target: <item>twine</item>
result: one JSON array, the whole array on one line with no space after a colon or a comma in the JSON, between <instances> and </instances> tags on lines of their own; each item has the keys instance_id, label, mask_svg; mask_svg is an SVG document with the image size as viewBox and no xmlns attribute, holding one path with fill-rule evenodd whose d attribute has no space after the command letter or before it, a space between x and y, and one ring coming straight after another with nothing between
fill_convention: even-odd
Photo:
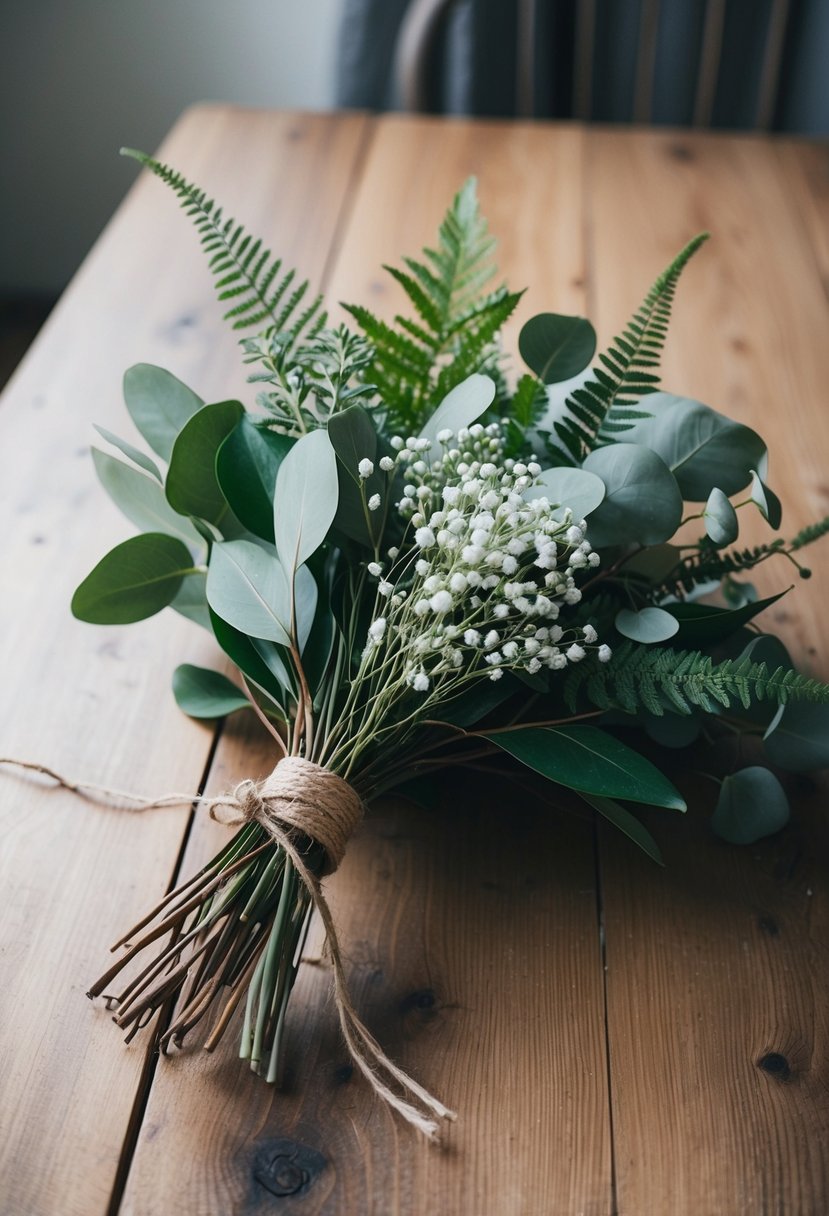
<instances>
[{"instance_id":1,"label":"twine","mask_svg":"<svg viewBox=\"0 0 829 1216\"><path fill-rule=\"evenodd\" d=\"M143 810L187 804L205 806L214 820L230 827L256 821L289 857L305 887L325 929L333 968L334 998L341 1030L352 1060L378 1096L429 1139L437 1140L439 1118L455 1121L456 1115L390 1060L358 1016L349 994L335 922L318 877L310 870L296 842L296 830L323 846L326 858L323 874L333 874L342 860L350 836L362 817L362 802L352 787L339 775L301 757L291 756L283 758L262 782L244 780L229 794L213 797L173 794L150 798L91 783L70 781L46 766L0 756L0 764L47 776L72 793L119 799ZM398 1095L389 1085L391 1078L419 1105Z\"/></svg>"}]
</instances>

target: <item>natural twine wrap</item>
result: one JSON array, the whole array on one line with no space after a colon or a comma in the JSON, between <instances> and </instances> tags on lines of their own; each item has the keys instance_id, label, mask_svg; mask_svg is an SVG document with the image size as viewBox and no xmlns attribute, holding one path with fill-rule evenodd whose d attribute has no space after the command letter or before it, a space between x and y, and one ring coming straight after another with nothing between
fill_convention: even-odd
<instances>
[{"instance_id":1,"label":"natural twine wrap","mask_svg":"<svg viewBox=\"0 0 829 1216\"><path fill-rule=\"evenodd\" d=\"M185 804L204 805L213 819L232 827L256 820L289 857L306 888L325 929L333 966L334 998L342 1033L353 1061L379 1097L430 1139L437 1140L438 1118L455 1120L456 1116L389 1059L358 1016L349 995L336 928L318 877L309 869L296 842L297 830L323 847L327 859L322 874L332 874L342 861L349 838L363 815L362 802L351 786L337 774L301 757L284 757L262 782L242 781L231 794L215 797L170 794L153 800L98 785L70 781L44 766L0 757L0 763L47 775L72 792L124 799L144 809ZM391 1078L424 1109L399 1096L388 1084Z\"/></svg>"}]
</instances>

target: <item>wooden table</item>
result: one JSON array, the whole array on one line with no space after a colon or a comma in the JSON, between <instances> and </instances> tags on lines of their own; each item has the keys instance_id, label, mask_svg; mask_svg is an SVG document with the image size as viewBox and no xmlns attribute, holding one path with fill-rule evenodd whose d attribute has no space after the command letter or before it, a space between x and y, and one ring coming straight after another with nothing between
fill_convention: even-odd
<instances>
[{"instance_id":1,"label":"wooden table","mask_svg":"<svg viewBox=\"0 0 829 1216\"><path fill-rule=\"evenodd\" d=\"M461 1113L442 1151L429 1147L377 1103L350 1070L334 1021L327 967L303 965L291 1008L286 1088L278 1091L252 1076L227 1042L213 1058L197 1052L158 1062L144 1039L127 1048L105 1013L83 997L110 944L172 881L204 860L227 831L183 809L130 814L3 773L0 1208L4 1216L221 1216L280 1212L528 1216L815 1215L829 1211L826 827L820 789L804 780L794 823L776 838L742 851L715 841L706 828L711 788L685 774L693 811L650 816L668 862L660 871L618 835L505 787L451 786L439 814L386 803L367 820L330 887L358 1007L391 1054ZM829 309L829 153L809 143L686 133L343 115L298 116L205 106L187 112L161 151L336 300L360 300L391 314L401 299L380 266L429 242L451 193L474 171L510 284L530 286L506 340L537 310L588 314L608 341L682 242L704 227L715 237L681 283L664 382L759 427L772 446L771 479L785 499L787 532L829 511ZM249 396L234 336L223 326L196 240L169 194L144 175L104 233L8 389L0 413L0 495L3 501L2 638L3 754L40 760L62 771L145 793L227 784L271 767L266 741L254 722L214 732L181 716L168 690L175 662L216 663L207 635L170 613L125 630L86 627L69 617L74 584L128 529L94 482L88 451L92 420L127 431L119 378L137 360L163 364L207 397ZM814 578L769 614L800 662L829 679L829 552L813 552ZM297 1144L318 1152L302 1190L289 1162ZM763 589L788 585L790 571L764 570Z\"/></svg>"}]
</instances>

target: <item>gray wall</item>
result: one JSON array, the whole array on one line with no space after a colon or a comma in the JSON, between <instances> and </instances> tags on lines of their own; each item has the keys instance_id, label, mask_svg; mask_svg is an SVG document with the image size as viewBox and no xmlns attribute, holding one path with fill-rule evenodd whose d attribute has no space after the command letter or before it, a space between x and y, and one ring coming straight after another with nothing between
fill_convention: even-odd
<instances>
[{"instance_id":1,"label":"gray wall","mask_svg":"<svg viewBox=\"0 0 829 1216\"><path fill-rule=\"evenodd\" d=\"M324 109L332 106L339 0L0 0L0 298L20 293L57 294L63 288L135 176L135 167L116 155L121 144L153 151L180 112L195 101L212 100L276 108Z\"/></svg>"}]
</instances>

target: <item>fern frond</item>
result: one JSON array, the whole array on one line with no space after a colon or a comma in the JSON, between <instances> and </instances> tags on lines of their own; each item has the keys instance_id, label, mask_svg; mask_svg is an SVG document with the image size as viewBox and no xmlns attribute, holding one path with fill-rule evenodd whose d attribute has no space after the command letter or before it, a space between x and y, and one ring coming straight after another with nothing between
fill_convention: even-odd
<instances>
[{"instance_id":1,"label":"fern frond","mask_svg":"<svg viewBox=\"0 0 829 1216\"><path fill-rule=\"evenodd\" d=\"M594 367L592 378L570 395L565 404L569 415L555 424L554 429L558 442L554 453L566 464L580 464L589 453L602 443L614 441L619 434L629 429L637 419L649 416L647 412L637 408L640 398L658 390L660 356L666 337L677 282L686 264L707 238L708 233L702 233L690 241L652 285L641 305L622 332L599 358L600 366Z\"/></svg>"},{"instance_id":2,"label":"fern frond","mask_svg":"<svg viewBox=\"0 0 829 1216\"><path fill-rule=\"evenodd\" d=\"M563 689L565 700L573 712L577 712L580 697L584 697L600 710L619 709L632 714L643 708L661 717L667 707L681 714L689 714L695 706L711 713L719 706L728 709L735 702L747 709L755 701L767 700L782 704L795 700L824 704L829 703L829 685L804 676L789 668L769 669L765 662L755 663L748 659L727 660L719 663L698 651L686 651L623 643L607 664L585 663L571 669Z\"/></svg>"},{"instance_id":3,"label":"fern frond","mask_svg":"<svg viewBox=\"0 0 829 1216\"><path fill-rule=\"evenodd\" d=\"M294 281L295 271L283 269L281 260L262 247L261 241L252 239L234 218L225 218L222 209L200 189L170 167L139 151L122 148L122 154L133 158L163 181L177 196L182 207L195 223L205 253L209 255L208 266L216 280L215 285L220 302L234 301L224 316L236 331L266 325L285 332L293 343L314 323L317 332L326 322L321 309L322 297L318 296L297 316L297 311L308 290L308 281L301 282L283 304L285 293Z\"/></svg>"},{"instance_id":4,"label":"fern frond","mask_svg":"<svg viewBox=\"0 0 829 1216\"><path fill-rule=\"evenodd\" d=\"M796 551L816 541L829 533L829 516L825 516L824 519L806 527L796 534L790 543L790 549Z\"/></svg>"},{"instance_id":5,"label":"fern frond","mask_svg":"<svg viewBox=\"0 0 829 1216\"><path fill-rule=\"evenodd\" d=\"M385 267L404 291L414 310L414 318L397 315L393 326L381 321L364 307L345 306L375 347L375 363L371 373L385 407L387 426L405 433L417 433L426 417L451 389L473 372L487 371L498 376L496 336L521 297L501 287L490 293L485 289L494 272L491 259L494 243L479 209L474 178L469 179L454 199L440 226L437 247L424 249L421 259L403 258L404 269Z\"/></svg>"}]
</instances>

